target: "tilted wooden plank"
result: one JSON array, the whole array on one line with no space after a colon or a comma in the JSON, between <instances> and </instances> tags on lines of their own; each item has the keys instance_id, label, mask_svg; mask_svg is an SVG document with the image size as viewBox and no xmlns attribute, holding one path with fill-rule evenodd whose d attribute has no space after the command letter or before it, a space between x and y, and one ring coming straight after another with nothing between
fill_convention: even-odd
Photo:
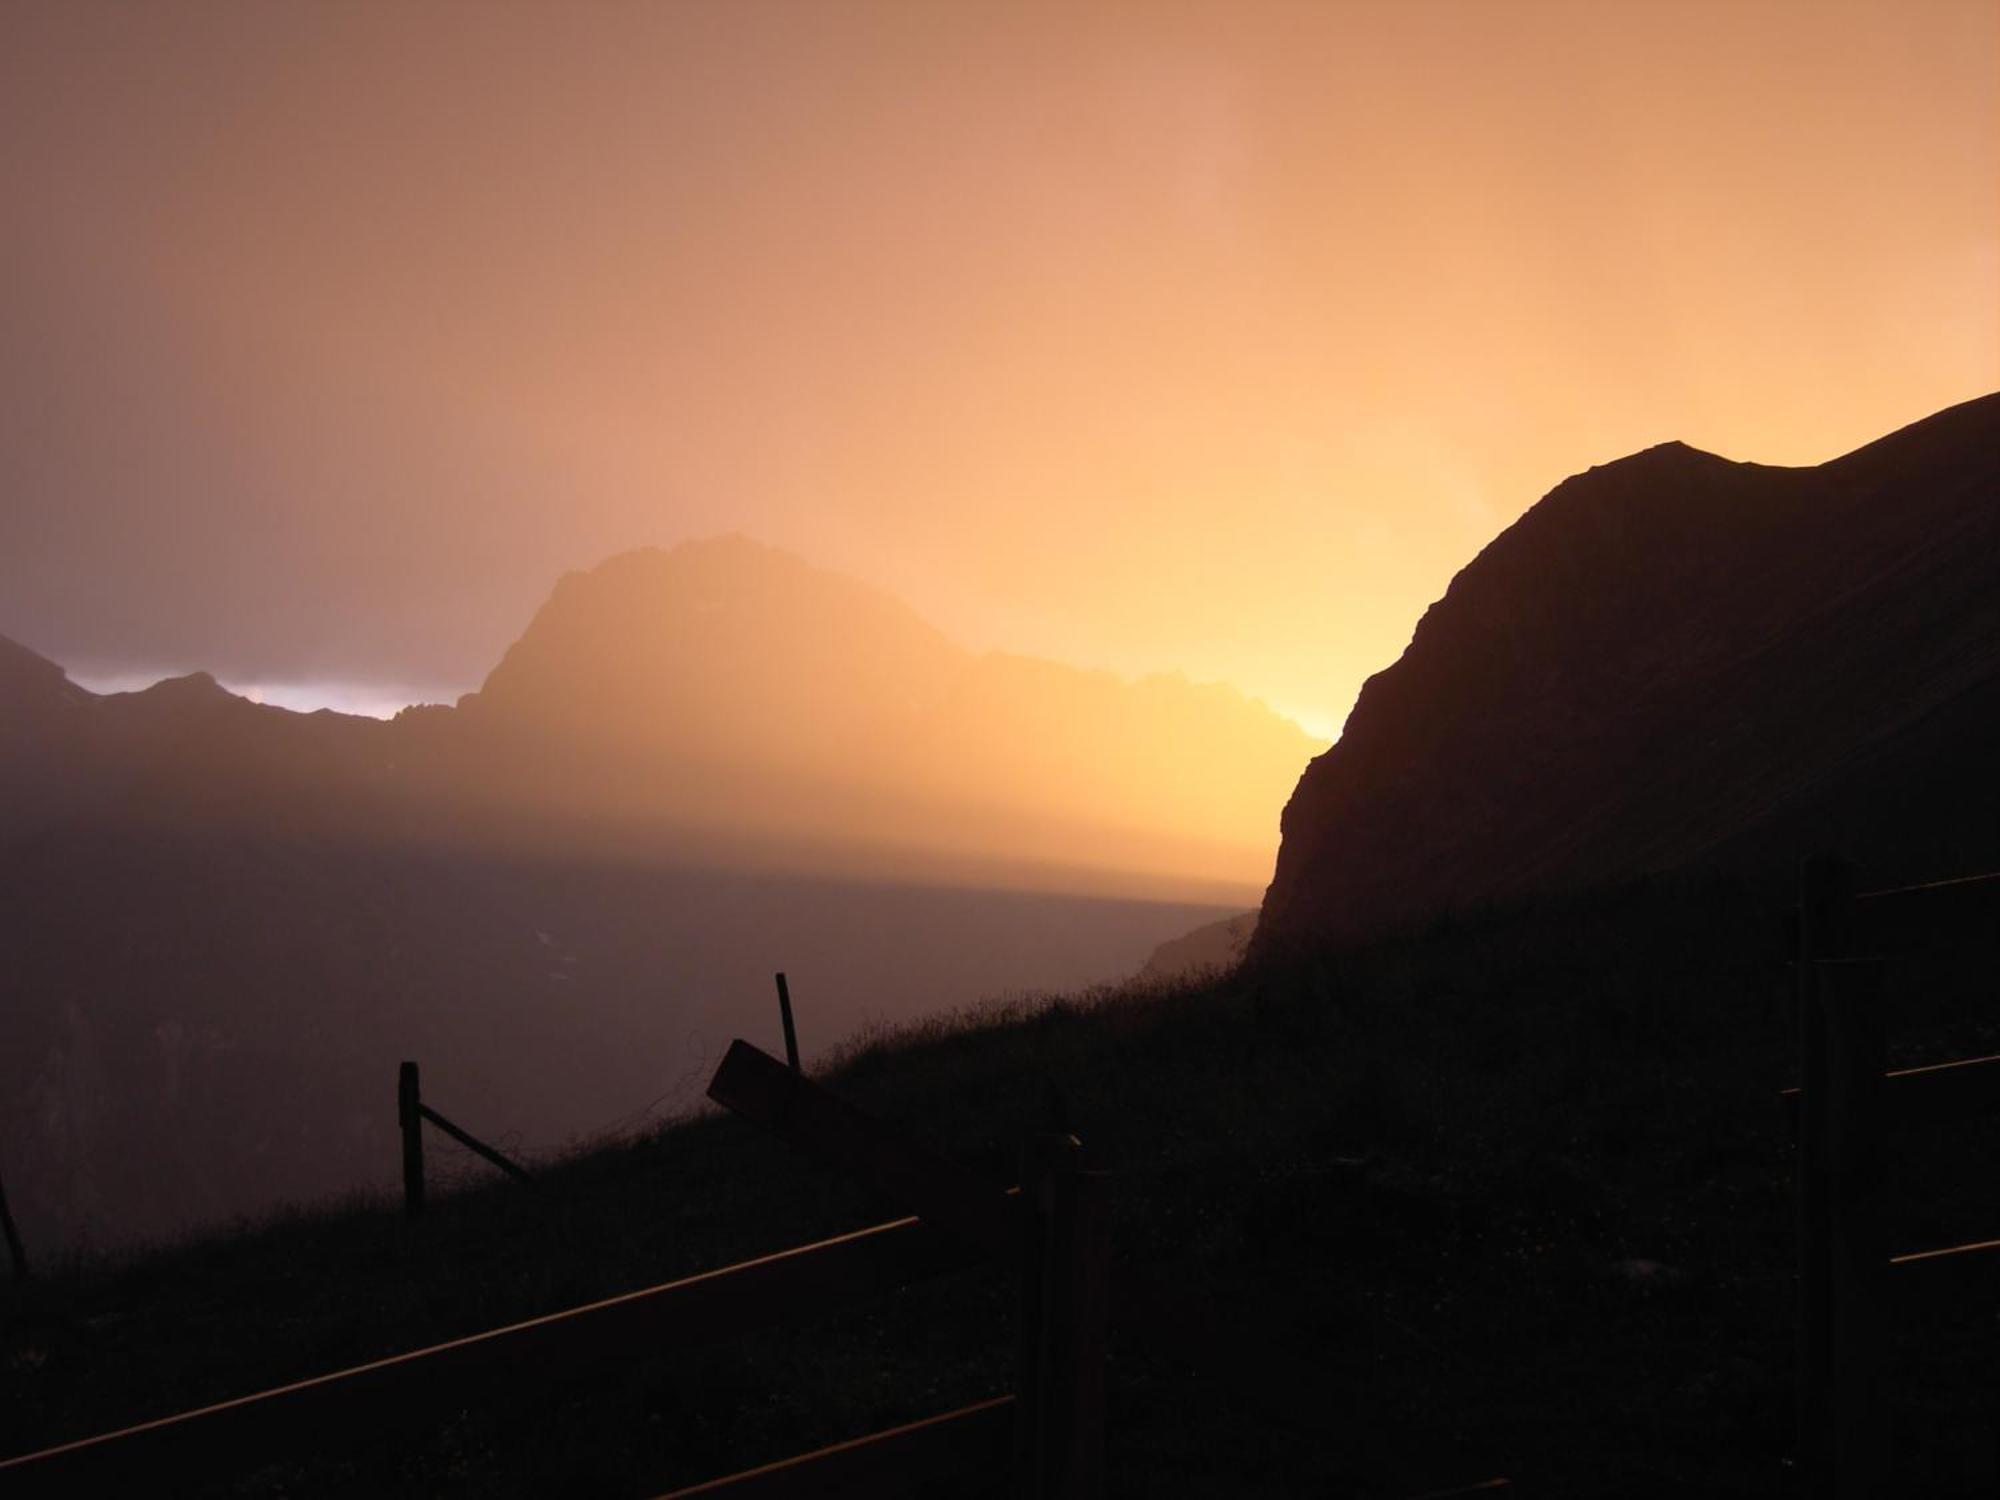
<instances>
[{"instance_id":1,"label":"tilted wooden plank","mask_svg":"<svg viewBox=\"0 0 2000 1500\"><path fill-rule=\"evenodd\" d=\"M414 1426L478 1397L482 1383L563 1377L611 1358L653 1355L798 1319L976 1263L978 1258L953 1239L912 1216L627 1294L1 1461L0 1490L8 1496L81 1493L79 1486L129 1474L156 1482L173 1474L208 1477L312 1447L343 1431L378 1433L385 1426Z\"/></svg>"},{"instance_id":2,"label":"tilted wooden plank","mask_svg":"<svg viewBox=\"0 0 2000 1500\"><path fill-rule=\"evenodd\" d=\"M817 1160L874 1188L924 1220L1002 1262L1015 1262L1021 1253L1020 1201L914 1142L903 1133L862 1112L743 1040L734 1041L706 1091L711 1099L779 1135Z\"/></svg>"},{"instance_id":3,"label":"tilted wooden plank","mask_svg":"<svg viewBox=\"0 0 2000 1500\"><path fill-rule=\"evenodd\" d=\"M1049 1182L1047 1258L1044 1290L1049 1317L1044 1375L1047 1428L1044 1434L1044 1493L1065 1500L1091 1500L1104 1494L1105 1322L1109 1299L1110 1202L1108 1174L1072 1169L1055 1172Z\"/></svg>"},{"instance_id":4,"label":"tilted wooden plank","mask_svg":"<svg viewBox=\"0 0 2000 1500\"><path fill-rule=\"evenodd\" d=\"M1801 863L1796 975L1801 1107L1795 1119L1798 1144L1796 1163L1798 1379L1796 1397L1797 1459L1806 1489L1816 1494L1828 1485L1831 1446L1832 1284L1830 1257L1831 1203L1828 1145L1828 1055L1824 989L1825 959L1843 954L1851 927L1852 870L1844 860L1817 853Z\"/></svg>"},{"instance_id":5,"label":"tilted wooden plank","mask_svg":"<svg viewBox=\"0 0 2000 1500\"><path fill-rule=\"evenodd\" d=\"M782 1461L671 1492L659 1500L687 1500L700 1495L729 1500L874 1500L887 1496L907 1494L925 1482L963 1480L968 1473L993 1472L1006 1463L1012 1439L1015 1399L1011 1394Z\"/></svg>"},{"instance_id":6,"label":"tilted wooden plank","mask_svg":"<svg viewBox=\"0 0 2000 1500\"><path fill-rule=\"evenodd\" d=\"M1884 1172L1881 1130L1885 1043L1881 964L1863 961L1822 961L1816 965L1827 1047L1825 1132L1828 1208L1830 1458L1833 1497L1842 1500L1880 1494L1888 1452L1881 1384L1885 1314L1883 1303L1888 1257L1881 1207Z\"/></svg>"},{"instance_id":7,"label":"tilted wooden plank","mask_svg":"<svg viewBox=\"0 0 2000 1500\"><path fill-rule=\"evenodd\" d=\"M2000 1054L1886 1072L1883 1078L1882 1106L1887 1123L1951 1121L2000 1112ZM1799 1088L1781 1090L1781 1103L1794 1120L1802 1096Z\"/></svg>"}]
</instances>

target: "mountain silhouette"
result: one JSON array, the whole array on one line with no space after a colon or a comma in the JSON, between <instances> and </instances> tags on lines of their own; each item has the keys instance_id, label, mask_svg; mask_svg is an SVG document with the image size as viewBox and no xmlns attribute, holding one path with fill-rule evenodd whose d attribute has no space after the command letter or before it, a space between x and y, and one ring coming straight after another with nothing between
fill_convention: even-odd
<instances>
[{"instance_id":1,"label":"mountain silhouette","mask_svg":"<svg viewBox=\"0 0 2000 1500\"><path fill-rule=\"evenodd\" d=\"M1883 881L2000 867L2000 805L1992 772L2000 726L2000 395L1946 410L1843 457L1809 469L1737 463L1672 442L1566 480L1482 551L1424 616L1401 660L1368 681L1339 741L1306 769L1284 812L1281 851L1252 948L1262 958L1411 925L1454 909L1708 863L1772 875L1820 846L1846 853Z\"/></svg>"},{"instance_id":2,"label":"mountain silhouette","mask_svg":"<svg viewBox=\"0 0 2000 1500\"><path fill-rule=\"evenodd\" d=\"M1128 975L1160 941L1236 909L1267 868L1278 802L1313 747L1301 730L1230 689L1115 676L960 649L887 594L735 538L621 556L563 581L476 694L385 721L256 705L197 672L130 693L90 694L34 651L0 640L0 941L10 985L0 1016L0 1166L25 1233L43 1247L155 1234L391 1179L396 1158L387 1080L401 1057L419 1057L442 1108L530 1150L621 1121L663 1099L682 1105L716 1047L772 1028L771 971L790 971L809 1054L856 1031L1012 990L1066 989Z\"/></svg>"},{"instance_id":3,"label":"mountain silhouette","mask_svg":"<svg viewBox=\"0 0 2000 1500\"><path fill-rule=\"evenodd\" d=\"M644 817L714 836L827 844L902 870L942 857L962 863L996 859L1255 885L1268 877L1274 809L1316 746L1300 728L1231 688L1157 676L1136 682L1026 657L963 650L889 595L736 536L660 550L637 550L565 578L478 691L463 698L445 735L456 742L461 783L501 766L492 794L592 816Z\"/></svg>"},{"instance_id":4,"label":"mountain silhouette","mask_svg":"<svg viewBox=\"0 0 2000 1500\"><path fill-rule=\"evenodd\" d=\"M204 672L101 698L70 683L58 666L11 642L0 649L0 704L7 707L0 819L49 825L71 804L27 789L60 780L137 822L313 831L345 841L553 846L765 867L1182 895L1250 888L1268 876L1275 808L1315 746L1302 729L1231 688L1162 675L1139 680L957 646L890 595L739 537L627 553L563 580L479 689L453 706L410 709L388 724L329 712L298 714L237 698Z\"/></svg>"}]
</instances>

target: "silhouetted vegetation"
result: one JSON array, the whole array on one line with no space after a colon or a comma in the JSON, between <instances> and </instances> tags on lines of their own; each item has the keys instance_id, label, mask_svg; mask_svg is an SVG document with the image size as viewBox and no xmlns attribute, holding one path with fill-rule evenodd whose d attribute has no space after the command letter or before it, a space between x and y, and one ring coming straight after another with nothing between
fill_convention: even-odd
<instances>
[{"instance_id":1,"label":"silhouetted vegetation","mask_svg":"<svg viewBox=\"0 0 2000 1500\"><path fill-rule=\"evenodd\" d=\"M856 1038L827 1076L838 1092L1003 1181L1020 1135L1060 1114L1117 1179L1110 1421L1115 1495L1393 1495L1500 1472L1547 1495L1768 1494L1784 1488L1790 1431L1790 1152L1775 1094L1794 1071L1783 913L1728 884L1654 882L1564 903L1488 914L1278 971L1199 985L1016 1002ZM445 1196L413 1227L386 1200L300 1214L125 1263L77 1261L7 1296L0 1443L20 1450L699 1270L894 1214L733 1120L705 1116L582 1154L548 1171L538 1195L500 1184ZM971 1272L796 1334L682 1352L606 1371L586 1387L545 1390L531 1370L420 1443L375 1455L337 1433L325 1453L241 1479L241 1491L640 1495L1003 1390L1012 1356L1005 1280ZM1913 1486L1937 1493L1990 1459L1990 1328L1937 1308L1911 1310L1925 1347L1896 1374ZM1902 1151L1912 1244L1979 1228L1976 1162L1992 1133ZM1912 972L1898 1035L1913 1056L1997 1048L1994 1024L1925 999L1955 975L1937 962Z\"/></svg>"}]
</instances>

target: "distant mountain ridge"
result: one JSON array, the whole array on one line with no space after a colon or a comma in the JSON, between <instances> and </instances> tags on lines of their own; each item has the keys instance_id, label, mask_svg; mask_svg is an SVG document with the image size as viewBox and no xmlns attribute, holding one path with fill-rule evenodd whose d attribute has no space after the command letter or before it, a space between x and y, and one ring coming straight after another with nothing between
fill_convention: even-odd
<instances>
[{"instance_id":1,"label":"distant mountain ridge","mask_svg":"<svg viewBox=\"0 0 2000 1500\"><path fill-rule=\"evenodd\" d=\"M453 708L421 707L386 724L328 713L297 715L236 699L204 672L101 698L69 682L58 666L11 642L0 644L0 696L21 758L47 732L44 759L93 768L100 781L154 784L153 814L170 816L177 798L254 823L331 821L357 837L385 819L398 839L416 825L504 825L524 815L546 836L588 837L611 826L653 845L680 843L704 861L738 850L783 865L788 840L820 871L851 858L905 872L993 866L1094 869L1091 888L1188 888L1254 887L1268 872L1278 803L1316 744L1301 728L1233 689L1164 676L1139 680L958 646L891 595L737 536L637 551L564 578L482 685ZM0 818L35 819L56 810L20 795L26 764L0 786Z\"/></svg>"},{"instance_id":2,"label":"distant mountain ridge","mask_svg":"<svg viewBox=\"0 0 2000 1500\"><path fill-rule=\"evenodd\" d=\"M2000 745L2000 395L1951 408L1819 467L1790 469L1733 462L1672 442L1566 480L1479 554L1425 614L1401 659L1367 683L1339 741L1310 765L1285 808L1280 856L1252 947L1258 957L1359 938L1466 906L1707 863L1770 871L1819 846L1843 850L1882 879L1933 877L2000 863L2000 806L1991 769Z\"/></svg>"},{"instance_id":3,"label":"distant mountain ridge","mask_svg":"<svg viewBox=\"0 0 2000 1500\"><path fill-rule=\"evenodd\" d=\"M792 829L826 841L1145 871L1254 886L1268 873L1276 807L1317 743L1293 723L1229 687L1161 676L1134 681L1032 658L962 649L892 596L737 536L619 555L585 573L567 575L478 691L460 700L454 731L461 745L484 754L497 742L530 759L541 782L567 781L556 795L587 804L600 797L714 830L734 826L771 838Z\"/></svg>"},{"instance_id":4,"label":"distant mountain ridge","mask_svg":"<svg viewBox=\"0 0 2000 1500\"><path fill-rule=\"evenodd\" d=\"M382 720L259 706L197 672L130 693L91 694L26 647L0 641L0 1171L31 1247L116 1241L390 1180L396 1159L386 1080L399 1058L414 1057L454 1118L533 1148L612 1125L657 1102L683 1108L732 1035L772 1044L771 971L789 970L809 1057L870 1022L902 1020L1010 990L1069 989L1124 977L1162 940L1238 908L1268 863L1278 801L1312 748L1300 730L1230 690L1151 682L963 651L887 595L739 539L626 555L564 581L476 695ZM1232 826L1242 791L1178 798L1218 770L1189 751L1244 741L1264 805Z\"/></svg>"}]
</instances>

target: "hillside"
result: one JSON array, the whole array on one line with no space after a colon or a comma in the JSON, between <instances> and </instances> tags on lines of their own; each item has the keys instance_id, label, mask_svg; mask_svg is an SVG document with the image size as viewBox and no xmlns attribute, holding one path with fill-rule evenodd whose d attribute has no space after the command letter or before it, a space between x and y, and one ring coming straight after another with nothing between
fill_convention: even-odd
<instances>
[{"instance_id":1,"label":"hillside","mask_svg":"<svg viewBox=\"0 0 2000 1500\"><path fill-rule=\"evenodd\" d=\"M1022 1132L1066 1125L1112 1176L1114 1215L1109 1376L1111 1500L1207 1500L1220 1495L1396 1500L1499 1473L1545 1500L1786 1494L1791 1404L1791 1155L1774 1092L1794 1080L1783 913L1728 885L1658 881L1349 950L1306 969L1184 988L1026 1001L873 1039L819 1074L828 1087L994 1181L1009 1180ZM537 1192L502 1182L443 1199L414 1231L387 1202L321 1210L121 1265L78 1267L0 1290L0 1454L32 1447L705 1270L900 1213L729 1117L657 1128L551 1171ZM562 1386L517 1363L452 1420L395 1443L345 1441L214 1485L213 1494L638 1497L989 1396L1013 1380L1012 1293L998 1276L978 1271L739 1343L659 1351ZM1991 1494L1990 1330L1951 1303L1901 1303L1895 1393L1906 1494ZM1944 1243L1990 1228L1992 1205L1976 1163L2000 1141L1986 1124L1913 1132L1896 1175L1898 1244ZM1902 1015L1898 1061L2000 1050L1992 1018L1925 997ZM1928 967L1912 1000L1986 973ZM468 1160L433 1135L432 1170L448 1181Z\"/></svg>"},{"instance_id":2,"label":"hillside","mask_svg":"<svg viewBox=\"0 0 2000 1500\"><path fill-rule=\"evenodd\" d=\"M460 1114L525 1149L546 1150L678 1099L729 1034L771 1035L773 970L791 973L809 1053L872 1023L897 1021L995 994L1097 983L1132 973L1157 943L1242 905L1256 876L1243 787L1205 799L1181 794L1239 745L1266 824L1311 745L1297 728L1227 689L1148 683L961 651L886 595L734 539L626 556L564 580L478 694L387 722L255 705L197 672L138 692L94 696L26 648L0 642L0 935L10 999L0 1010L0 1168L25 1232L42 1246L119 1243L384 1181L396 1162L384 1090L400 1057L419 1057Z\"/></svg>"},{"instance_id":3,"label":"hillside","mask_svg":"<svg viewBox=\"0 0 2000 1500\"><path fill-rule=\"evenodd\" d=\"M1802 847L1834 848L1892 878L2000 864L2000 789L1991 774L2000 721L2000 395L1946 410L1844 457L1806 470L1760 467L1669 443L1567 480L1482 551L1425 614L1401 659L1368 681L1339 741L1310 765L1286 807L1278 866L1264 904L1254 950L1267 956L1395 928L1448 909L1719 861L1744 870L1786 870Z\"/></svg>"}]
</instances>

